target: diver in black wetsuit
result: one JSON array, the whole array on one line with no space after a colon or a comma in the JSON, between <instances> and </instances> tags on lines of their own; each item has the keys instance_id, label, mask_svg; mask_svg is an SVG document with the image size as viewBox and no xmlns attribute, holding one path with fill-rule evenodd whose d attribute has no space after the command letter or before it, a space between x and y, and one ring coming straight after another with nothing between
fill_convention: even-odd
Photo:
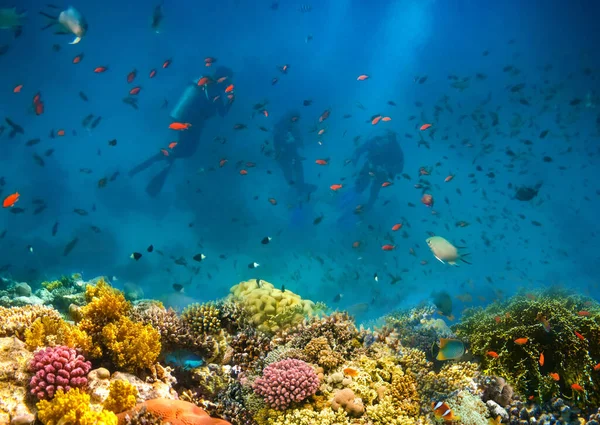
<instances>
[{"instance_id":1,"label":"diver in black wetsuit","mask_svg":"<svg viewBox=\"0 0 600 425\"><path fill-rule=\"evenodd\" d=\"M233 97L229 99L223 90L230 84L233 77L233 71L225 67L219 67L212 78L210 83L200 86L197 80L188 85L172 112L170 116L173 122L188 123L192 125L186 130L180 131L178 142L174 149L169 151L169 155L159 152L152 156L129 171L129 176L132 177L156 163L161 162L166 164L165 168L151 179L146 188L146 192L153 197L159 194L175 160L181 158L189 158L195 154L199 145L205 122L216 115L223 117L227 114L233 101ZM227 77L220 84L217 80Z\"/></svg>"},{"instance_id":2,"label":"diver in black wetsuit","mask_svg":"<svg viewBox=\"0 0 600 425\"><path fill-rule=\"evenodd\" d=\"M316 185L304 183L304 173L302 161L303 159L299 153L299 149L304 147L302 135L297 121L298 113L292 110L282 117L275 125L273 130L274 140L275 157L282 169L285 178L287 182L295 187L299 194L309 194L316 190Z\"/></svg>"},{"instance_id":3,"label":"diver in black wetsuit","mask_svg":"<svg viewBox=\"0 0 600 425\"><path fill-rule=\"evenodd\" d=\"M361 194L370 186L370 192L368 200L360 210L365 211L371 208L375 203L384 182L388 181L393 182L394 178L403 171L404 161L404 154L397 140L397 136L394 131L380 131L355 150L352 159L352 163L356 166L361 157L366 153L366 160L359 173L355 182L354 191L349 192L349 198L356 198ZM347 199L347 203L355 201L357 199Z\"/></svg>"}]
</instances>

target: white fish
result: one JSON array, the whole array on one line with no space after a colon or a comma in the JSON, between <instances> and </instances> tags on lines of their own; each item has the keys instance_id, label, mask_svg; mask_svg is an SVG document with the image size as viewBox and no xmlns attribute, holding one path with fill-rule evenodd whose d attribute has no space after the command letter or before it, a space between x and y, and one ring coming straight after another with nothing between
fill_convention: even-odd
<instances>
[{"instance_id":1,"label":"white fish","mask_svg":"<svg viewBox=\"0 0 600 425\"><path fill-rule=\"evenodd\" d=\"M468 255L459 253L459 248L456 247L444 238L439 236L434 236L425 240L436 259L443 263L447 263L451 265L458 266L457 262L460 260L468 264L471 264L462 257Z\"/></svg>"},{"instance_id":2,"label":"white fish","mask_svg":"<svg viewBox=\"0 0 600 425\"><path fill-rule=\"evenodd\" d=\"M53 21L41 29L45 29L55 25L59 26L55 34L72 34L76 37L68 44L78 44L87 32L88 26L87 22L84 16L72 6L70 6L59 13L58 17L42 12L39 13Z\"/></svg>"}]
</instances>

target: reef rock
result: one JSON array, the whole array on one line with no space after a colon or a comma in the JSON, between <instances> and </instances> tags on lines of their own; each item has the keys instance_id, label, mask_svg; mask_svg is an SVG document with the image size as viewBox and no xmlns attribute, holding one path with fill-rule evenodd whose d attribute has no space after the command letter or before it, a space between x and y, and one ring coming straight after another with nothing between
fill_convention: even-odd
<instances>
[{"instance_id":1,"label":"reef rock","mask_svg":"<svg viewBox=\"0 0 600 425\"><path fill-rule=\"evenodd\" d=\"M501 421L502 423L506 423L509 419L509 415L507 411L501 406L499 404L492 400L487 400L486 404L489 410L490 414L492 418L496 418L499 416L501 417Z\"/></svg>"},{"instance_id":2,"label":"reef rock","mask_svg":"<svg viewBox=\"0 0 600 425\"><path fill-rule=\"evenodd\" d=\"M111 375L107 369L103 368L99 368L91 371L88 375L88 392L90 395L93 403L103 403L108 396L111 381L121 380L126 381L135 386L138 391L138 395L137 400L142 401L159 398L162 399L178 399L176 391L172 389L170 384L159 380L152 382L146 382L132 374L120 372L116 372Z\"/></svg>"},{"instance_id":3,"label":"reef rock","mask_svg":"<svg viewBox=\"0 0 600 425\"><path fill-rule=\"evenodd\" d=\"M11 423L11 420L19 421L16 423L32 423L25 420L33 417L32 412L25 402L27 395L27 387L29 375L28 370L28 365L34 355L27 350L24 343L18 339L13 337L0 338L0 423Z\"/></svg>"},{"instance_id":4,"label":"reef rock","mask_svg":"<svg viewBox=\"0 0 600 425\"><path fill-rule=\"evenodd\" d=\"M354 393L351 389L347 388L336 392L334 398L331 403L332 409L336 412L341 408L347 412L350 416L355 417L359 417L363 415L365 410L364 406L361 399L355 397Z\"/></svg>"}]
</instances>

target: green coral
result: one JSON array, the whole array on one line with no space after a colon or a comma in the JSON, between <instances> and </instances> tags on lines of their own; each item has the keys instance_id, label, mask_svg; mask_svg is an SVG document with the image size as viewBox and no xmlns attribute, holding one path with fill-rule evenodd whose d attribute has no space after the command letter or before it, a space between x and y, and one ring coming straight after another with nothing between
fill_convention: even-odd
<instances>
[{"instance_id":1,"label":"green coral","mask_svg":"<svg viewBox=\"0 0 600 425\"><path fill-rule=\"evenodd\" d=\"M123 412L132 408L136 405L136 401L138 394L137 388L129 382L125 380L116 380L111 382L109 390L109 394L103 405L104 409L117 413Z\"/></svg>"},{"instance_id":2,"label":"green coral","mask_svg":"<svg viewBox=\"0 0 600 425\"><path fill-rule=\"evenodd\" d=\"M76 279L80 278L80 274L74 274L71 276L62 276L60 279L51 281L43 281L41 284L42 287L51 292L52 292L60 288L72 288L75 284Z\"/></svg>"},{"instance_id":3,"label":"green coral","mask_svg":"<svg viewBox=\"0 0 600 425\"><path fill-rule=\"evenodd\" d=\"M110 323L102 329L102 336L104 345L106 346L113 362L117 367L122 368L126 371L135 371L149 368L154 365L161 351L160 333L150 325L145 325L131 321L128 317L122 317L115 323Z\"/></svg>"},{"instance_id":4,"label":"green coral","mask_svg":"<svg viewBox=\"0 0 600 425\"><path fill-rule=\"evenodd\" d=\"M76 387L70 390L66 394L62 390L58 390L55 396L51 401L43 400L37 403L38 413L38 419L45 425L60 425L64 424L77 425L117 425L118 421L117 416L112 412L107 410L97 411L93 410L90 406L90 396Z\"/></svg>"},{"instance_id":5,"label":"green coral","mask_svg":"<svg viewBox=\"0 0 600 425\"><path fill-rule=\"evenodd\" d=\"M592 369L600 357L600 305L591 299L569 293L563 290L550 289L540 293L519 294L506 302L494 304L486 308L467 311L461 322L453 327L458 336L469 343L473 354L480 356L484 373L504 377L521 393L546 400L555 395L574 396L571 385L577 383L588 391L574 395L582 407L600 404L600 394L596 390L600 385L600 375ZM556 381L550 377L550 373L559 373L560 380ZM527 337L526 344L517 344L515 340ZM544 356L543 367L539 359L542 352ZM488 352L496 352L498 356L490 356Z\"/></svg>"},{"instance_id":6,"label":"green coral","mask_svg":"<svg viewBox=\"0 0 600 425\"><path fill-rule=\"evenodd\" d=\"M306 317L315 314L314 302L308 300L304 300L298 295L288 290L281 291L268 282L260 280L243 281L230 289L232 300L241 304L251 316L250 320L259 330L269 333L274 333L301 323Z\"/></svg>"},{"instance_id":7,"label":"green coral","mask_svg":"<svg viewBox=\"0 0 600 425\"><path fill-rule=\"evenodd\" d=\"M220 311L216 305L212 303L198 304L197 303L189 306L184 310L181 317L184 323L185 323L195 332L199 334L218 334L221 330Z\"/></svg>"}]
</instances>

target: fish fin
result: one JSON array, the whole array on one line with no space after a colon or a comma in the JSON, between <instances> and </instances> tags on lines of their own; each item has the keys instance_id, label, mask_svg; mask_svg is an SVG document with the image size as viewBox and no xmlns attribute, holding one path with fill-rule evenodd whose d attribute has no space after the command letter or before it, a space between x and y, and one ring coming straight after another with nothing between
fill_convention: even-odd
<instances>
[{"instance_id":1,"label":"fish fin","mask_svg":"<svg viewBox=\"0 0 600 425\"><path fill-rule=\"evenodd\" d=\"M441 351L437 354L436 359L442 361L447 360L447 359L443 353L442 351Z\"/></svg>"},{"instance_id":2,"label":"fish fin","mask_svg":"<svg viewBox=\"0 0 600 425\"><path fill-rule=\"evenodd\" d=\"M440 338L439 345L440 349L443 349L447 344L450 340L449 338Z\"/></svg>"},{"instance_id":3,"label":"fish fin","mask_svg":"<svg viewBox=\"0 0 600 425\"><path fill-rule=\"evenodd\" d=\"M58 19L58 17L50 15L44 12L41 11L38 13L54 21L57 21Z\"/></svg>"},{"instance_id":4,"label":"fish fin","mask_svg":"<svg viewBox=\"0 0 600 425\"><path fill-rule=\"evenodd\" d=\"M72 45L77 44L81 41L81 37L78 36L69 43L70 44Z\"/></svg>"},{"instance_id":5,"label":"fish fin","mask_svg":"<svg viewBox=\"0 0 600 425\"><path fill-rule=\"evenodd\" d=\"M435 258L443 264L445 264L444 260L443 260L440 258L434 255Z\"/></svg>"},{"instance_id":6,"label":"fish fin","mask_svg":"<svg viewBox=\"0 0 600 425\"><path fill-rule=\"evenodd\" d=\"M467 264L472 265L472 263L468 261L463 258L466 255L470 255L468 254L462 254L460 260L461 258L461 261Z\"/></svg>"}]
</instances>

